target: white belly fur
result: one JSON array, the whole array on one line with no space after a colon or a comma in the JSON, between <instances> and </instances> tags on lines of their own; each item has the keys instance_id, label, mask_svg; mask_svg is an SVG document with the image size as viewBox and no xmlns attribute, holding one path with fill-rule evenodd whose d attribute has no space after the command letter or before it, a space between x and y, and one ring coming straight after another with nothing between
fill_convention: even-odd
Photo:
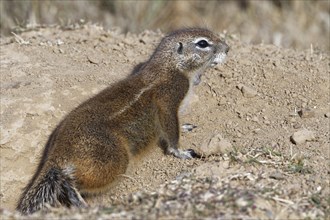
<instances>
[{"instance_id":1,"label":"white belly fur","mask_svg":"<svg viewBox=\"0 0 330 220\"><path fill-rule=\"evenodd\" d=\"M194 92L194 77L192 77L192 79L189 84L189 89L185 97L181 103L179 109L179 113L180 115L184 115L187 114L189 105L190 105L194 102L198 101L198 97Z\"/></svg>"}]
</instances>

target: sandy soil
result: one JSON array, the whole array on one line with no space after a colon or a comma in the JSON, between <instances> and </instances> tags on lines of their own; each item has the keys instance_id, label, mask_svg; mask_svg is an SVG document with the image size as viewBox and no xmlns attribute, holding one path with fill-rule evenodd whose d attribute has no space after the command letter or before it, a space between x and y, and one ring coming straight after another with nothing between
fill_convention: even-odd
<instances>
[{"instance_id":1,"label":"sandy soil","mask_svg":"<svg viewBox=\"0 0 330 220\"><path fill-rule=\"evenodd\" d=\"M226 63L206 72L200 85L195 88L198 99L181 118L181 124L188 123L198 126L190 132L181 132L181 148L192 148L198 151L215 135L221 135L232 147L221 155L212 155L203 159L181 160L162 154L158 148L125 175L107 194L87 198L91 210L58 210L45 215L54 216L75 216L78 212L85 217L163 217L227 217L242 218L246 217L273 218L329 218L330 197L329 184L329 147L330 115L329 54L319 51L298 51L267 45L244 45L231 35L227 40L231 49ZM0 189L1 209L0 216L20 218L13 210L21 190L27 183L33 173L46 140L52 130L66 114L80 103L130 73L135 65L147 59L164 34L146 31L138 35L128 34L123 36L118 30L106 31L99 27L90 25L72 30L62 30L58 28L48 28L27 32L15 37L2 38L0 55L1 61L1 140L1 185ZM183 201L179 198L176 189L188 193ZM296 132L301 136L294 138L298 143L294 144L291 136Z\"/></svg>"}]
</instances>

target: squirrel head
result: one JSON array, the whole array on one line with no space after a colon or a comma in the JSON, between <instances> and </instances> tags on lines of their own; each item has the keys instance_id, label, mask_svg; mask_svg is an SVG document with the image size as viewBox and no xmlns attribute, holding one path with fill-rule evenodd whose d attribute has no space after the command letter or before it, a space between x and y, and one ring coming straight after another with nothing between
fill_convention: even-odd
<instances>
[{"instance_id":1,"label":"squirrel head","mask_svg":"<svg viewBox=\"0 0 330 220\"><path fill-rule=\"evenodd\" d=\"M200 71L223 62L229 50L229 46L216 35L212 32L206 29L200 28L191 28L187 29L184 29L172 32L167 36L163 38L156 50L152 58L159 59L164 63L170 63L172 67L176 68L178 71L186 73Z\"/></svg>"}]
</instances>

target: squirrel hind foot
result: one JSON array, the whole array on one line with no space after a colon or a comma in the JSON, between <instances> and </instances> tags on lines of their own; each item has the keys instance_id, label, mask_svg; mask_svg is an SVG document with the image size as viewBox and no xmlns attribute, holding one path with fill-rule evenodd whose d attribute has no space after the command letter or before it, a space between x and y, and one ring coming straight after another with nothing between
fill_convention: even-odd
<instances>
[{"instance_id":1,"label":"squirrel hind foot","mask_svg":"<svg viewBox=\"0 0 330 220\"><path fill-rule=\"evenodd\" d=\"M183 159L187 159L198 158L200 157L193 149L183 150L172 148L168 148L168 153L173 155L178 158Z\"/></svg>"}]
</instances>

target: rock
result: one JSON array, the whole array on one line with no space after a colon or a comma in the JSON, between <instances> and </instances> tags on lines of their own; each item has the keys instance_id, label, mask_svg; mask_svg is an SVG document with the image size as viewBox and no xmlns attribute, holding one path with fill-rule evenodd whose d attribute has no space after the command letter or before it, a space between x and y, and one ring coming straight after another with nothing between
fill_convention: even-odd
<instances>
[{"instance_id":1,"label":"rock","mask_svg":"<svg viewBox=\"0 0 330 220\"><path fill-rule=\"evenodd\" d=\"M272 173L269 175L269 178L279 180L284 180L285 179L284 175L280 172L277 171Z\"/></svg>"},{"instance_id":2,"label":"rock","mask_svg":"<svg viewBox=\"0 0 330 220\"><path fill-rule=\"evenodd\" d=\"M88 55L87 58L90 63L95 64L99 64L101 62L96 56L92 55Z\"/></svg>"},{"instance_id":3,"label":"rock","mask_svg":"<svg viewBox=\"0 0 330 220\"><path fill-rule=\"evenodd\" d=\"M206 139L202 144L200 148L200 152L203 155L208 156L216 154L222 154L230 152L232 149L232 145L228 140L223 138L220 134L215 134L217 135L214 135L210 138Z\"/></svg>"},{"instance_id":4,"label":"rock","mask_svg":"<svg viewBox=\"0 0 330 220\"><path fill-rule=\"evenodd\" d=\"M303 130L300 130L294 133L291 137L291 141L295 144L301 144L306 142L307 141L311 141L315 139L314 133L313 132L306 129L301 129Z\"/></svg>"},{"instance_id":5,"label":"rock","mask_svg":"<svg viewBox=\"0 0 330 220\"><path fill-rule=\"evenodd\" d=\"M312 110L308 108L304 109L303 109L299 111L298 112L299 116L302 118L311 118L315 116L315 112Z\"/></svg>"},{"instance_id":6,"label":"rock","mask_svg":"<svg viewBox=\"0 0 330 220\"><path fill-rule=\"evenodd\" d=\"M238 198L235 202L238 207L245 207L249 205L249 203L245 198L239 197L241 198Z\"/></svg>"},{"instance_id":7,"label":"rock","mask_svg":"<svg viewBox=\"0 0 330 220\"><path fill-rule=\"evenodd\" d=\"M330 112L326 113L325 114L324 116L327 118L330 118Z\"/></svg>"},{"instance_id":8,"label":"rock","mask_svg":"<svg viewBox=\"0 0 330 220\"><path fill-rule=\"evenodd\" d=\"M259 122L259 120L257 116L253 116L251 119L251 121L255 122Z\"/></svg>"},{"instance_id":9,"label":"rock","mask_svg":"<svg viewBox=\"0 0 330 220\"><path fill-rule=\"evenodd\" d=\"M60 39L57 39L56 41L56 45L60 46L61 45L65 43Z\"/></svg>"},{"instance_id":10,"label":"rock","mask_svg":"<svg viewBox=\"0 0 330 220\"><path fill-rule=\"evenodd\" d=\"M303 126L299 123L294 123L293 126L293 128L298 129L302 127Z\"/></svg>"},{"instance_id":11,"label":"rock","mask_svg":"<svg viewBox=\"0 0 330 220\"><path fill-rule=\"evenodd\" d=\"M196 176L205 177L221 177L225 176L229 173L233 171L227 168L226 165L223 165L219 163L215 164L207 163L205 163L201 165L192 170Z\"/></svg>"},{"instance_id":12,"label":"rock","mask_svg":"<svg viewBox=\"0 0 330 220\"><path fill-rule=\"evenodd\" d=\"M244 96L248 98L251 98L257 95L257 91L254 89L250 87L249 87L241 84L236 87L239 89L240 89L243 95Z\"/></svg>"}]
</instances>

